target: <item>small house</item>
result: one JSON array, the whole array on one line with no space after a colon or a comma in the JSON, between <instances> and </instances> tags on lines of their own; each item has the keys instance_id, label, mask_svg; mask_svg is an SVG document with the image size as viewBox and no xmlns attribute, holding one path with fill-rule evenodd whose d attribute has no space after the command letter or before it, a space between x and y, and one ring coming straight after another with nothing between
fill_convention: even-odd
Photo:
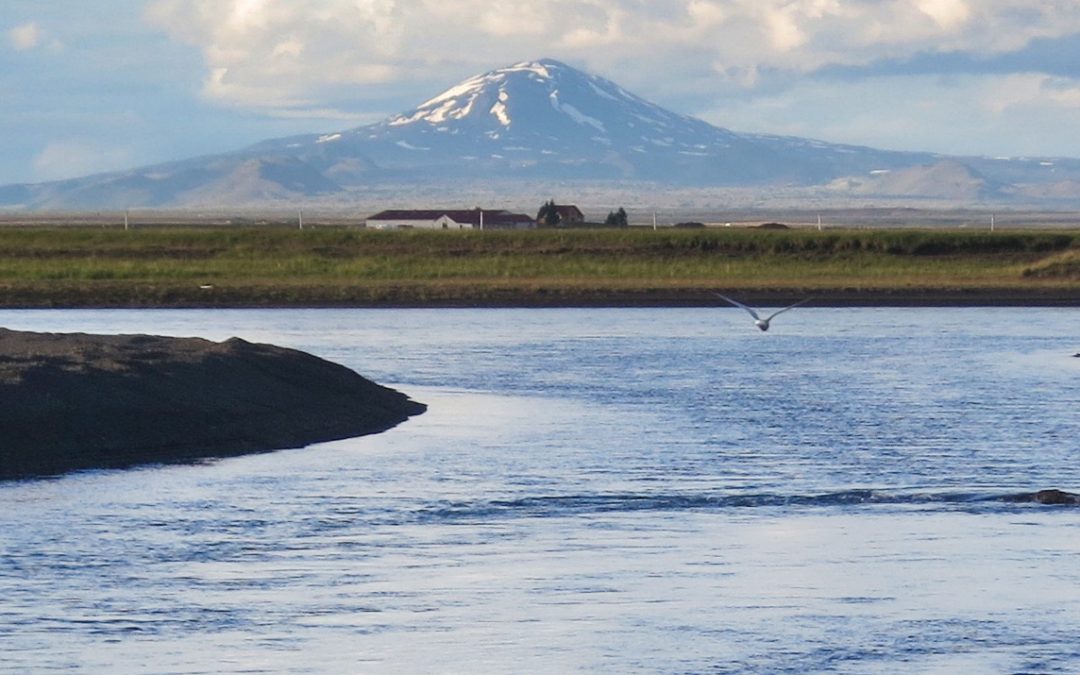
<instances>
[{"instance_id":1,"label":"small house","mask_svg":"<svg viewBox=\"0 0 1080 675\"><path fill-rule=\"evenodd\" d=\"M559 216L559 224L562 226L569 226L584 223L584 216L581 210L575 205L555 205L555 209Z\"/></svg>"},{"instance_id":2,"label":"small house","mask_svg":"<svg viewBox=\"0 0 1080 675\"><path fill-rule=\"evenodd\" d=\"M535 227L535 221L527 215L514 213L504 210L476 209L467 210L449 209L405 210L386 210L366 218L366 227L374 229L440 229L444 230L473 229L527 229Z\"/></svg>"}]
</instances>

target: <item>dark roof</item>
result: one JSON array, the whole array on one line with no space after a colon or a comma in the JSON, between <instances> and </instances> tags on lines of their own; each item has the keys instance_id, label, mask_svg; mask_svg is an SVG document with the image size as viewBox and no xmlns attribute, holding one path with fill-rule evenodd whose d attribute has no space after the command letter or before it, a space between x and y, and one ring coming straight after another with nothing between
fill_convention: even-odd
<instances>
[{"instance_id":1,"label":"dark roof","mask_svg":"<svg viewBox=\"0 0 1080 675\"><path fill-rule=\"evenodd\" d=\"M555 208L560 217L564 220L575 218L583 218L583 214L579 208L575 205L556 205Z\"/></svg>"},{"instance_id":2,"label":"dark roof","mask_svg":"<svg viewBox=\"0 0 1080 675\"><path fill-rule=\"evenodd\" d=\"M433 221L445 216L458 223L480 226L481 209L466 210L458 209L428 209L426 210L386 210L368 217L368 220L409 221ZM533 219L527 215L512 213L505 210L493 210L483 209L483 221L485 225L514 224L532 223Z\"/></svg>"}]
</instances>

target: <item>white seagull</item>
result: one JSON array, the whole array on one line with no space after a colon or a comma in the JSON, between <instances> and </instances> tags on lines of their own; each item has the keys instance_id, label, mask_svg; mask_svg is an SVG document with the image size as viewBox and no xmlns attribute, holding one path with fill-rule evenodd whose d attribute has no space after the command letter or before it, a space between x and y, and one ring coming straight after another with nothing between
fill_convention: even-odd
<instances>
[{"instance_id":1,"label":"white seagull","mask_svg":"<svg viewBox=\"0 0 1080 675\"><path fill-rule=\"evenodd\" d=\"M714 294L733 305L741 308L748 312L755 320L755 325L762 331L767 331L770 326L770 321L778 315L793 308L808 302L812 298L807 298L788 306L778 310L767 317L762 319L754 309L719 293Z\"/></svg>"}]
</instances>

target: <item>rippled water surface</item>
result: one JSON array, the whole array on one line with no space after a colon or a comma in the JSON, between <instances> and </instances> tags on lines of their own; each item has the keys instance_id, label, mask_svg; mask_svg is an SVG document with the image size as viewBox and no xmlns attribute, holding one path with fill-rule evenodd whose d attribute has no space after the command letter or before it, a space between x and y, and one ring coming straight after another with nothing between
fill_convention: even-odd
<instances>
[{"instance_id":1,"label":"rippled water surface","mask_svg":"<svg viewBox=\"0 0 1080 675\"><path fill-rule=\"evenodd\" d=\"M524 672L713 673L738 672L1080 672L1080 509L1005 502L1005 495L1048 487L1080 491L1080 323L1077 309L832 309L805 307L779 317L769 333L759 333L738 309L129 311L0 312L0 324L12 329L239 337L303 349L346 365L429 404L429 412L381 435L191 466L151 467L0 484L0 669L9 672Z\"/></svg>"}]
</instances>

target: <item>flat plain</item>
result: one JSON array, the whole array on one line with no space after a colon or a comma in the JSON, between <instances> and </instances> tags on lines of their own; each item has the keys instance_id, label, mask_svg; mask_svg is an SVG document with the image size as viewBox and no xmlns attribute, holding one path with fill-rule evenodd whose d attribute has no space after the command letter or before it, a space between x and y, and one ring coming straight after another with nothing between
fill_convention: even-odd
<instances>
[{"instance_id":1,"label":"flat plain","mask_svg":"<svg viewBox=\"0 0 1080 675\"><path fill-rule=\"evenodd\" d=\"M820 305L1080 305L1080 230L1050 228L985 230L925 228L798 228L794 229L716 228L543 229L523 231L377 231L334 224L299 229L282 224L250 224L208 227L161 223L127 230L117 225L70 227L56 225L0 228L0 306L10 307L571 306L688 305L715 304L714 291L733 293L752 303L768 303L812 295Z\"/></svg>"}]
</instances>

